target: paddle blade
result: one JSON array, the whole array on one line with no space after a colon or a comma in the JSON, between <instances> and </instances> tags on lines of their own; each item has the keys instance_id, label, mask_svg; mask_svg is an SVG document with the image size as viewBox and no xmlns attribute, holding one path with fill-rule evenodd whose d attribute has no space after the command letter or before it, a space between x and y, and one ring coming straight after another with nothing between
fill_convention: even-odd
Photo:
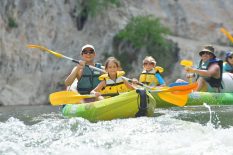
<instances>
[{"instance_id":1,"label":"paddle blade","mask_svg":"<svg viewBox=\"0 0 233 155\"><path fill-rule=\"evenodd\" d=\"M222 28L224 27L220 28L220 30L233 44L233 38L231 34L224 28Z\"/></svg>"},{"instance_id":2,"label":"paddle blade","mask_svg":"<svg viewBox=\"0 0 233 155\"><path fill-rule=\"evenodd\" d=\"M46 51L54 55L59 58L63 58L63 55L61 54L48 49L42 46L32 44L28 44L27 47L30 48L37 48L43 51Z\"/></svg>"},{"instance_id":3,"label":"paddle blade","mask_svg":"<svg viewBox=\"0 0 233 155\"><path fill-rule=\"evenodd\" d=\"M188 94L182 95L177 95L170 92L161 92L157 94L159 95L158 96L163 100L169 103L173 104L177 106L180 106L181 107L186 105L188 98Z\"/></svg>"},{"instance_id":4,"label":"paddle blade","mask_svg":"<svg viewBox=\"0 0 233 155\"><path fill-rule=\"evenodd\" d=\"M49 100L50 98L51 105L56 106L67 104L76 104L80 103L83 99L88 98L90 98L90 95L79 95L78 93L71 91L59 91L61 92L57 92L50 94ZM91 97L93 97L92 95Z\"/></svg>"},{"instance_id":5,"label":"paddle blade","mask_svg":"<svg viewBox=\"0 0 233 155\"><path fill-rule=\"evenodd\" d=\"M190 60L182 60L180 63L180 65L187 67L189 67L193 66L193 62Z\"/></svg>"}]
</instances>

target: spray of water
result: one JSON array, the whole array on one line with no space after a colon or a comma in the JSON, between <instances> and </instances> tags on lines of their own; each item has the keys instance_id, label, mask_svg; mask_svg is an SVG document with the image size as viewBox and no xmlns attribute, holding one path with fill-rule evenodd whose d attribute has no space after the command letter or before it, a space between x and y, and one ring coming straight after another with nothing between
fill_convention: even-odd
<instances>
[{"instance_id":1,"label":"spray of water","mask_svg":"<svg viewBox=\"0 0 233 155\"><path fill-rule=\"evenodd\" d=\"M218 116L216 112L212 111L210 106L206 103L203 103L204 107L206 107L209 111L209 120L207 124L207 126L218 128L220 127L221 128L220 122L221 123Z\"/></svg>"},{"instance_id":2,"label":"spray of water","mask_svg":"<svg viewBox=\"0 0 233 155\"><path fill-rule=\"evenodd\" d=\"M203 105L209 110L210 116L208 124L209 123L213 122L212 121L212 112L210 107L207 103L203 103Z\"/></svg>"},{"instance_id":3,"label":"spray of water","mask_svg":"<svg viewBox=\"0 0 233 155\"><path fill-rule=\"evenodd\" d=\"M209 111L209 117L210 115L209 120L207 123L207 127L214 128L214 124L212 124L212 113L211 108L207 103L203 103L203 104Z\"/></svg>"}]
</instances>

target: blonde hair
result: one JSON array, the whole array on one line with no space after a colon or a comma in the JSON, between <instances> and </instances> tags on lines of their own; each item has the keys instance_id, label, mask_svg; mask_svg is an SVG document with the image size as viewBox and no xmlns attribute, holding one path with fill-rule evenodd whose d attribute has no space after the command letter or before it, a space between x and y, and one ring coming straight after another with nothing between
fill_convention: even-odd
<instances>
[{"instance_id":1,"label":"blonde hair","mask_svg":"<svg viewBox=\"0 0 233 155\"><path fill-rule=\"evenodd\" d=\"M155 59L151 56L146 56L143 61L144 64L146 61L154 63L156 66L156 62Z\"/></svg>"},{"instance_id":2,"label":"blonde hair","mask_svg":"<svg viewBox=\"0 0 233 155\"><path fill-rule=\"evenodd\" d=\"M109 57L105 62L105 69L107 69L109 62L111 62L115 63L118 68L121 69L121 66L119 61L114 57Z\"/></svg>"}]
</instances>

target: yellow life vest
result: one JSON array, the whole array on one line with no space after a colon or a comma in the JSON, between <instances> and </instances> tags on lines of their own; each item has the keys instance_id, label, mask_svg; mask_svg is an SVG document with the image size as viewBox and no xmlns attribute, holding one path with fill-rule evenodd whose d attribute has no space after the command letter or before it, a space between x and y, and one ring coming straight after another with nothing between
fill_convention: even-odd
<instances>
[{"instance_id":1,"label":"yellow life vest","mask_svg":"<svg viewBox=\"0 0 233 155\"><path fill-rule=\"evenodd\" d=\"M159 85L158 79L156 78L155 73L156 75L156 71L157 70L153 69L152 70L148 72L145 70L144 69L140 75L139 79L139 83L140 82L150 86L155 86Z\"/></svg>"},{"instance_id":2,"label":"yellow life vest","mask_svg":"<svg viewBox=\"0 0 233 155\"><path fill-rule=\"evenodd\" d=\"M155 72L159 72L160 73L164 72L164 68L160 67L161 66L157 66L153 69L155 69Z\"/></svg>"},{"instance_id":3,"label":"yellow life vest","mask_svg":"<svg viewBox=\"0 0 233 155\"><path fill-rule=\"evenodd\" d=\"M106 81L106 85L101 91L102 94L113 93L120 93L129 91L128 87L125 85L122 77L125 73L124 71L118 71L117 73L117 77L115 81L111 79L110 78L108 74L104 74L99 77L99 80L103 81L104 80Z\"/></svg>"}]
</instances>

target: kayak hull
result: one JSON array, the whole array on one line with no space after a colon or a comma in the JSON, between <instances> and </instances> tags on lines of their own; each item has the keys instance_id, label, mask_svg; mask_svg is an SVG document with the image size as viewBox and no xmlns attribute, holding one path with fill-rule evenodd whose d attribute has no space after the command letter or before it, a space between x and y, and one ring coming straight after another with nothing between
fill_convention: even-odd
<instances>
[{"instance_id":1,"label":"kayak hull","mask_svg":"<svg viewBox=\"0 0 233 155\"><path fill-rule=\"evenodd\" d=\"M223 89L222 91L221 89L221 93L205 92L195 92L191 93L188 95L188 99L186 105L187 106L192 106L203 105L203 103L206 103L210 105L233 105L233 74L229 73L225 72L227 73L223 73L222 81ZM157 107L159 108L168 107L175 106L159 98L157 94L152 92L152 96L154 97L157 102Z\"/></svg>"},{"instance_id":2,"label":"kayak hull","mask_svg":"<svg viewBox=\"0 0 233 155\"><path fill-rule=\"evenodd\" d=\"M134 90L135 91L128 92L117 96L94 102L78 104L68 104L63 108L62 112L64 116L73 117L81 117L86 119L92 122L94 122L102 120L109 120L121 118L125 118L136 117L136 115L139 111L140 107L139 98L140 98L138 93ZM148 102L147 105L146 112L145 116L153 116L155 107L156 106L156 102L152 96L150 95L152 94L147 93Z\"/></svg>"},{"instance_id":3,"label":"kayak hull","mask_svg":"<svg viewBox=\"0 0 233 155\"><path fill-rule=\"evenodd\" d=\"M187 106L192 106L203 105L203 103L207 103L209 105L233 105L233 93L220 93L202 92L193 92L188 95L188 99L186 105ZM159 108L171 107L174 106L174 105L163 100L158 97L157 93L153 93L152 91L152 96L154 97L157 102L157 103L156 107Z\"/></svg>"}]
</instances>

